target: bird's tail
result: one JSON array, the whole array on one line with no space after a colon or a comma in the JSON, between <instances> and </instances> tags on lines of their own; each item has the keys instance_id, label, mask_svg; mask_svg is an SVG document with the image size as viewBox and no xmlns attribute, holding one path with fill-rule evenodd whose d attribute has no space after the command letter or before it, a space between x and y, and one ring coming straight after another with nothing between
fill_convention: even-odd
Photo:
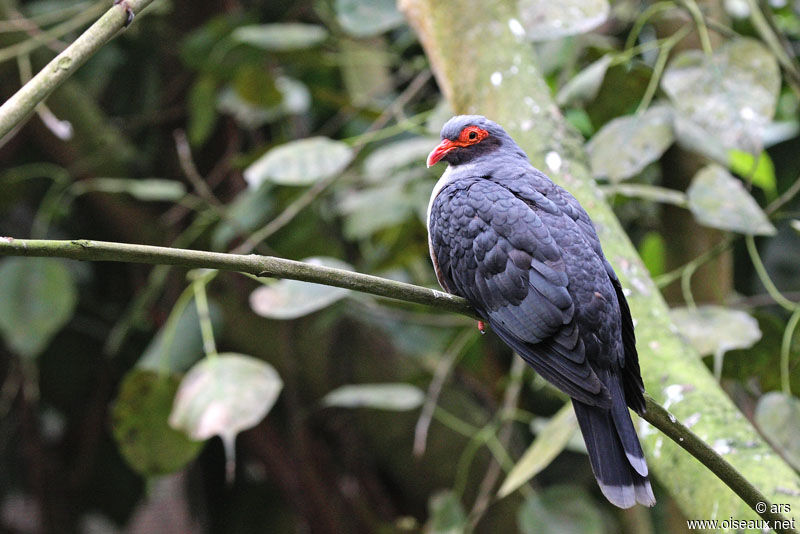
<instances>
[{"instance_id":1,"label":"bird's tail","mask_svg":"<svg viewBox=\"0 0 800 534\"><path fill-rule=\"evenodd\" d=\"M616 376L609 374L600 377L608 388L612 401L611 410L585 404L579 401L573 400L574 410L585 441L593 472L603 493L610 502L621 508L630 508L637 502L647 506L654 506L655 500L648 477L648 468L626 404L622 389Z\"/></svg>"}]
</instances>

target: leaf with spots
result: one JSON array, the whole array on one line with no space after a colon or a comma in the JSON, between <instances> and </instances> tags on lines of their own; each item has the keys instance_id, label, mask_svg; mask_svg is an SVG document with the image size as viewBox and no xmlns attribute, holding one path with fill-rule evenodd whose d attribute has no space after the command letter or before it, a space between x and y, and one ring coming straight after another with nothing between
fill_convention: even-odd
<instances>
[{"instance_id":1,"label":"leaf with spots","mask_svg":"<svg viewBox=\"0 0 800 534\"><path fill-rule=\"evenodd\" d=\"M612 54L606 54L579 72L560 89L556 97L557 104L562 107L582 105L594 99L597 95L602 84L609 66L612 60Z\"/></svg>"},{"instance_id":2,"label":"leaf with spots","mask_svg":"<svg viewBox=\"0 0 800 534\"><path fill-rule=\"evenodd\" d=\"M705 166L696 174L687 190L689 208L699 223L703 225L750 235L774 235L776 230L756 201L745 189L741 181L732 176L726 169L716 164Z\"/></svg>"},{"instance_id":3,"label":"leaf with spots","mask_svg":"<svg viewBox=\"0 0 800 534\"><path fill-rule=\"evenodd\" d=\"M622 117L615 119L603 126L588 143L587 148L593 173L597 177L605 177L616 182L632 177L644 169L646 165L658 159L674 141L671 110L663 105L649 109L641 114Z\"/></svg>"},{"instance_id":4,"label":"leaf with spots","mask_svg":"<svg viewBox=\"0 0 800 534\"><path fill-rule=\"evenodd\" d=\"M168 423L168 419L179 381L175 375L162 375L149 370L135 369L128 372L121 385L119 393L112 406L112 433L122 455L133 469L144 476L158 476L178 471L197 456L202 446L202 442L190 440L185 434L170 427Z\"/></svg>"},{"instance_id":5,"label":"leaf with spots","mask_svg":"<svg viewBox=\"0 0 800 534\"><path fill-rule=\"evenodd\" d=\"M538 0L519 0L518 7L522 25L528 38L533 41L547 41L588 32L602 24L608 17L610 10L610 6L607 0L562 0L558 1Z\"/></svg>"},{"instance_id":6,"label":"leaf with spots","mask_svg":"<svg viewBox=\"0 0 800 534\"><path fill-rule=\"evenodd\" d=\"M661 80L661 86L677 108L710 134L718 138L726 149L735 148L757 154L762 148L761 133L775 113L781 83L779 67L774 57L764 45L753 39L741 38L729 41L715 51L709 58L700 50L689 50L680 53L670 62Z\"/></svg>"},{"instance_id":7,"label":"leaf with spots","mask_svg":"<svg viewBox=\"0 0 800 534\"><path fill-rule=\"evenodd\" d=\"M370 408L393 411L403 411L412 410L420 406L424 400L424 393L418 388L410 384L398 383L384 383L382 384L371 384L349 385L342 386L330 392L324 397L323 402L326 406L349 408Z\"/></svg>"}]
</instances>

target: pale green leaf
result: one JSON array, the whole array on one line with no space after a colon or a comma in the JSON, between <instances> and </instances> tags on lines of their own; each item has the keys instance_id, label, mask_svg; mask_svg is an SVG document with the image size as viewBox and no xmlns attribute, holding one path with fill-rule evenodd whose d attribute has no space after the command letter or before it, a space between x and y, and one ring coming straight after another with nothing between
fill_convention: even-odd
<instances>
[{"instance_id":1,"label":"pale green leaf","mask_svg":"<svg viewBox=\"0 0 800 534\"><path fill-rule=\"evenodd\" d=\"M755 420L762 433L775 448L780 451L782 457L793 466L796 470L800 471L800 399L780 392L771 392L764 395L759 399L755 412Z\"/></svg>"},{"instance_id":2,"label":"pale green leaf","mask_svg":"<svg viewBox=\"0 0 800 534\"><path fill-rule=\"evenodd\" d=\"M250 356L234 353L223 353L213 357L207 357L192 367L180 383L168 422L173 428L181 430L194 440L204 440L217 435L221 437L226 451L226 470L230 481L234 468L234 443L237 434L258 424L272 408L283 386L282 381L275 369L268 363Z\"/></svg>"},{"instance_id":3,"label":"pale green leaf","mask_svg":"<svg viewBox=\"0 0 800 534\"><path fill-rule=\"evenodd\" d=\"M323 402L326 406L349 408L370 408L393 411L403 411L412 410L420 406L424 400L424 393L418 388L412 385L403 383L382 383L380 384L371 384L349 385L342 386L330 392L324 397Z\"/></svg>"},{"instance_id":4,"label":"pale green leaf","mask_svg":"<svg viewBox=\"0 0 800 534\"><path fill-rule=\"evenodd\" d=\"M282 279L265 285L254 290L250 296L250 305L252 310L260 316L272 319L287 320L299 318L329 306L346 296L350 290L342 288L321 284L286 279ZM335 258L323 257L310 257L301 261L314 265L348 270L353 270L352 266Z\"/></svg>"},{"instance_id":5,"label":"pale green leaf","mask_svg":"<svg viewBox=\"0 0 800 534\"><path fill-rule=\"evenodd\" d=\"M588 32L597 27L607 19L610 11L608 0L562 0L558 1L544 0L519 0L518 5L521 21L521 25L512 18L511 29L516 34L521 34L524 27L524 32L531 41L545 41Z\"/></svg>"},{"instance_id":6,"label":"pale green leaf","mask_svg":"<svg viewBox=\"0 0 800 534\"><path fill-rule=\"evenodd\" d=\"M772 235L777 231L757 203L745 189L741 181L730 175L728 171L719 165L713 164L705 167L696 174L687 192L689 207L699 223L703 225L750 235Z\"/></svg>"},{"instance_id":7,"label":"pale green leaf","mask_svg":"<svg viewBox=\"0 0 800 534\"><path fill-rule=\"evenodd\" d=\"M75 189L80 192L99 192L115 194L126 194L143 201L173 201L181 199L186 193L186 188L182 183L174 180L151 178L134 179L122 178L101 177L83 180L77 184Z\"/></svg>"},{"instance_id":8,"label":"pale green leaf","mask_svg":"<svg viewBox=\"0 0 800 534\"><path fill-rule=\"evenodd\" d=\"M328 37L328 32L323 26L300 23L273 23L267 24L242 26L232 32L231 38L235 41L270 51L285 51L306 49L318 45Z\"/></svg>"},{"instance_id":9,"label":"pale green leaf","mask_svg":"<svg viewBox=\"0 0 800 534\"><path fill-rule=\"evenodd\" d=\"M336 0L334 6L338 22L346 32L356 37L368 37L376 35L397 27L404 23L404 17L397 9L395 0Z\"/></svg>"},{"instance_id":10,"label":"pale green leaf","mask_svg":"<svg viewBox=\"0 0 800 534\"><path fill-rule=\"evenodd\" d=\"M595 134L587 145L592 171L595 177L606 177L613 181L619 181L636 175L648 164L657 160L674 141L671 110L662 106L651 108L639 115L620 117L609 122Z\"/></svg>"},{"instance_id":11,"label":"pale green leaf","mask_svg":"<svg viewBox=\"0 0 800 534\"><path fill-rule=\"evenodd\" d=\"M761 131L769 122L775 113L780 86L780 71L776 60L766 47L754 39L741 38L729 41L714 51L713 56L707 58L701 50L688 50L680 53L671 61L662 78L661 85L677 109L682 111L705 130L720 140L725 148L735 148L758 154L762 148Z\"/></svg>"},{"instance_id":12,"label":"pale green leaf","mask_svg":"<svg viewBox=\"0 0 800 534\"><path fill-rule=\"evenodd\" d=\"M440 142L439 138L427 137L414 137L385 144L372 152L364 161L363 169L365 177L368 181L377 183L396 182L394 176L397 172L410 166L416 166L422 168L427 156Z\"/></svg>"},{"instance_id":13,"label":"pale green leaf","mask_svg":"<svg viewBox=\"0 0 800 534\"><path fill-rule=\"evenodd\" d=\"M353 158L353 151L347 144L324 137L312 137L291 142L275 147L251 164L244 172L244 177L250 188L254 189L260 186L263 181L268 180L281 185L308 185L341 173Z\"/></svg>"},{"instance_id":14,"label":"pale green leaf","mask_svg":"<svg viewBox=\"0 0 800 534\"><path fill-rule=\"evenodd\" d=\"M544 469L563 451L570 439L577 429L577 421L571 403L567 403L548 422L511 470L498 491L498 497L502 498L510 494Z\"/></svg>"},{"instance_id":15,"label":"pale green leaf","mask_svg":"<svg viewBox=\"0 0 800 534\"><path fill-rule=\"evenodd\" d=\"M563 107L584 104L593 100L597 95L604 79L607 70L612 60L611 54L605 54L599 59L589 65L578 73L561 88L557 94L556 99L559 106Z\"/></svg>"},{"instance_id":16,"label":"pale green leaf","mask_svg":"<svg viewBox=\"0 0 800 534\"><path fill-rule=\"evenodd\" d=\"M21 356L32 358L37 356L46 349L52 338L71 318L78 298L77 289L71 272L62 260L50 258L28 258L19 257L4 259L0 264L0 331L8 347Z\"/></svg>"},{"instance_id":17,"label":"pale green leaf","mask_svg":"<svg viewBox=\"0 0 800 534\"><path fill-rule=\"evenodd\" d=\"M262 107L251 103L240 97L235 89L230 86L224 88L220 93L217 100L217 108L220 112L230 115L244 128L253 129L265 124L290 115L303 113L310 108L311 98L309 89L300 81L284 76L280 76L274 79L274 86L282 96L280 103L269 107Z\"/></svg>"},{"instance_id":18,"label":"pale green leaf","mask_svg":"<svg viewBox=\"0 0 800 534\"><path fill-rule=\"evenodd\" d=\"M748 152L735 149L731 149L728 153L728 166L732 171L760 188L767 194L768 198L774 199L777 195L777 188L774 164L767 151L762 151L757 160Z\"/></svg>"},{"instance_id":19,"label":"pale green leaf","mask_svg":"<svg viewBox=\"0 0 800 534\"><path fill-rule=\"evenodd\" d=\"M724 354L730 350L748 348L760 339L762 335L757 320L745 312L714 305L706 305L697 307L678 307L670 310L670 316L678 331L696 351L700 356L713 355L715 376L720 377Z\"/></svg>"},{"instance_id":20,"label":"pale green leaf","mask_svg":"<svg viewBox=\"0 0 800 534\"><path fill-rule=\"evenodd\" d=\"M168 419L179 381L174 375L160 375L153 371L134 369L125 376L111 410L111 423L112 433L122 455L133 469L144 476L155 476L171 473L179 470L198 455L202 446L202 442L190 440L184 433L176 430L169 426Z\"/></svg>"}]
</instances>

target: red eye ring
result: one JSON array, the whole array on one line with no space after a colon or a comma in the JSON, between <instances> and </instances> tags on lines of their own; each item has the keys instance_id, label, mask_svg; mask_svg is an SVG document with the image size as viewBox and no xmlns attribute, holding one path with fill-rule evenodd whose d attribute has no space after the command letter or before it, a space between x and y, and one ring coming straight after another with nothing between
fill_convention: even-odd
<instances>
[{"instance_id":1,"label":"red eye ring","mask_svg":"<svg viewBox=\"0 0 800 534\"><path fill-rule=\"evenodd\" d=\"M477 143L489 136L488 132L476 126L468 126L461 131L459 135L458 141L461 146L464 146Z\"/></svg>"}]
</instances>

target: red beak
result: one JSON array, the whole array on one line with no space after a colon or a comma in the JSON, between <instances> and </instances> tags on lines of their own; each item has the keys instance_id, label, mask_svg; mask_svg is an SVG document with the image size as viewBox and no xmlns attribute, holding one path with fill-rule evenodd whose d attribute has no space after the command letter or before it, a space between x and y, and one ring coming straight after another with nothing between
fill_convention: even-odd
<instances>
[{"instance_id":1,"label":"red beak","mask_svg":"<svg viewBox=\"0 0 800 534\"><path fill-rule=\"evenodd\" d=\"M427 157L427 167L431 167L442 159L445 155L459 146L459 145L448 139L444 139Z\"/></svg>"}]
</instances>

